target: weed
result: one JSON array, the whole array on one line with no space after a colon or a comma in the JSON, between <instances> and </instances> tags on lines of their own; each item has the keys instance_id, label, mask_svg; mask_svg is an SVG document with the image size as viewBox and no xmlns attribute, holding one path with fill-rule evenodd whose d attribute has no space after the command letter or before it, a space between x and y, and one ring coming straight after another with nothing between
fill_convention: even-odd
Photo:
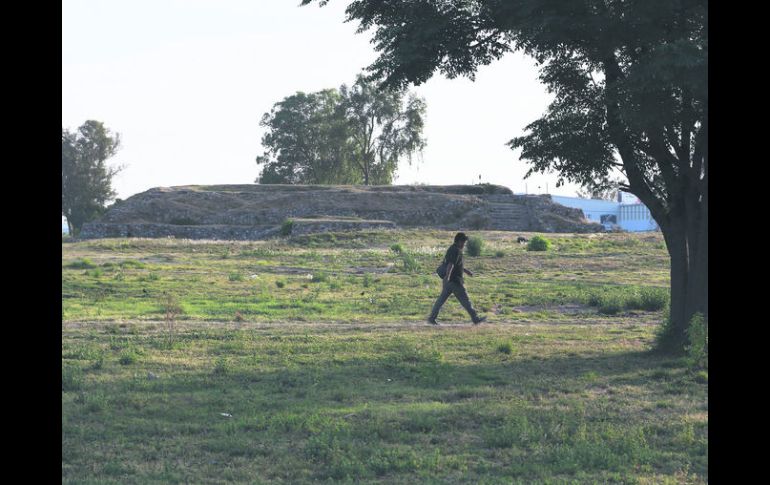
<instances>
[{"instance_id":1,"label":"weed","mask_svg":"<svg viewBox=\"0 0 770 485\"><path fill-rule=\"evenodd\" d=\"M235 272L228 274L228 280L232 282L237 282L244 281L244 277L241 273Z\"/></svg>"},{"instance_id":2,"label":"weed","mask_svg":"<svg viewBox=\"0 0 770 485\"><path fill-rule=\"evenodd\" d=\"M398 254L404 253L404 248L402 244L400 243L396 243L390 246L390 250Z\"/></svg>"},{"instance_id":3,"label":"weed","mask_svg":"<svg viewBox=\"0 0 770 485\"><path fill-rule=\"evenodd\" d=\"M483 250L484 242L482 238L478 236L471 236L467 242L467 255L475 257L481 256Z\"/></svg>"},{"instance_id":4,"label":"weed","mask_svg":"<svg viewBox=\"0 0 770 485\"><path fill-rule=\"evenodd\" d=\"M282 224L280 230L280 235L285 237L291 235L293 231L295 225L295 221L292 219L286 219Z\"/></svg>"},{"instance_id":5,"label":"weed","mask_svg":"<svg viewBox=\"0 0 770 485\"><path fill-rule=\"evenodd\" d=\"M548 251L552 245L551 241L544 237L536 235L528 242L527 247L527 251Z\"/></svg>"},{"instance_id":6,"label":"weed","mask_svg":"<svg viewBox=\"0 0 770 485\"><path fill-rule=\"evenodd\" d=\"M508 341L507 341L500 343L497 348L498 352L510 355L513 351L513 347L512 342Z\"/></svg>"}]
</instances>

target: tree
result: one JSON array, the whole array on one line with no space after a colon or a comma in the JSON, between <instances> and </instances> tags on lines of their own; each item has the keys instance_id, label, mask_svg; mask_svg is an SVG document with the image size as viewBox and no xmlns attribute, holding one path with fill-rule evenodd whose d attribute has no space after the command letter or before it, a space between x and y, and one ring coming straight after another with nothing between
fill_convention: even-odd
<instances>
[{"instance_id":1,"label":"tree","mask_svg":"<svg viewBox=\"0 0 770 485\"><path fill-rule=\"evenodd\" d=\"M112 179L123 167L108 167L106 161L116 153L120 145L120 134L112 134L100 121L88 120L74 132L62 128L62 215L66 217L70 234L78 234L83 223L90 221L102 214L108 201L112 200L116 194L111 185Z\"/></svg>"},{"instance_id":2,"label":"tree","mask_svg":"<svg viewBox=\"0 0 770 485\"><path fill-rule=\"evenodd\" d=\"M424 123L425 101L410 93L404 105L403 99L406 91L389 89L379 90L376 86L359 75L354 85L350 88L343 84L340 89L342 100L340 106L348 126L351 146L353 152L351 159L360 170L363 176L364 185L390 185L400 159L405 155L411 164L412 153L423 150L426 141L421 136Z\"/></svg>"},{"instance_id":3,"label":"tree","mask_svg":"<svg viewBox=\"0 0 770 485\"><path fill-rule=\"evenodd\" d=\"M606 180L601 183L592 184L583 187L582 190L578 190L577 193L578 197L586 199L613 201L618 201L618 193L620 185L624 183L619 180Z\"/></svg>"},{"instance_id":4,"label":"tree","mask_svg":"<svg viewBox=\"0 0 770 485\"><path fill-rule=\"evenodd\" d=\"M347 7L347 21L359 20L359 32L375 27L373 42L380 55L368 69L370 79L380 80L383 86L420 85L437 70L452 78L462 74L472 79L478 66L487 64L514 49L533 56L540 67L540 79L555 96L543 117L526 126L527 133L509 141L511 149L521 149L521 158L532 164L528 173L557 170L560 185L565 179L584 185L605 181L614 167L629 181L620 188L636 195L649 209L664 235L671 262L671 294L669 331L662 343L669 349L681 352L686 344L688 324L696 313L708 314L708 0L418 0L407 2L392 0L354 0ZM303 0L303 6L315 0Z\"/></svg>"},{"instance_id":5,"label":"tree","mask_svg":"<svg viewBox=\"0 0 770 485\"><path fill-rule=\"evenodd\" d=\"M360 177L348 167L349 154L347 125L338 108L341 98L334 88L314 93L299 92L274 105L271 111L263 116L261 123L268 130L262 138L262 144L265 149L263 156L257 157L257 165L264 165L258 181L263 184L283 183L288 184L351 184L360 183Z\"/></svg>"},{"instance_id":6,"label":"tree","mask_svg":"<svg viewBox=\"0 0 770 485\"><path fill-rule=\"evenodd\" d=\"M271 112L264 115L261 124L268 130L261 140L266 152L257 158L257 164L263 166L258 183L315 184L390 184L401 159L405 157L411 162L413 153L423 149L425 142L421 135L424 123L425 104L423 100L402 90L377 90L375 86L359 77L351 88L343 84L339 90L331 89L309 94L299 92L275 104Z\"/></svg>"}]
</instances>

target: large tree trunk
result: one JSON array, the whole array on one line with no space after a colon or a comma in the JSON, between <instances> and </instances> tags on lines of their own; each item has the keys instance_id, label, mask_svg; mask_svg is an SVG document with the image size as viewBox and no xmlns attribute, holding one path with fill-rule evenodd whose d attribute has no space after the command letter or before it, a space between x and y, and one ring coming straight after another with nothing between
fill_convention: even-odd
<instances>
[{"instance_id":1,"label":"large tree trunk","mask_svg":"<svg viewBox=\"0 0 770 485\"><path fill-rule=\"evenodd\" d=\"M687 204L669 216L668 223L661 226L671 260L670 319L668 330L660 342L662 349L677 354L682 354L689 343L688 330L691 319L698 312L708 319L708 244L707 199L705 198L696 204Z\"/></svg>"}]
</instances>

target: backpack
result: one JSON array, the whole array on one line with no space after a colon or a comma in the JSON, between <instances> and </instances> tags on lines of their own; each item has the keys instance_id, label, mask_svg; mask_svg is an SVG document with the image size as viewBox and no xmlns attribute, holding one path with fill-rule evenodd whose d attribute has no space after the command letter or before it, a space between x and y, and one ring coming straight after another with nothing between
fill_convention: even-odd
<instances>
[{"instance_id":1,"label":"backpack","mask_svg":"<svg viewBox=\"0 0 770 485\"><path fill-rule=\"evenodd\" d=\"M447 261L445 260L437 267L436 272L436 274L442 279L444 279L446 275L447 265Z\"/></svg>"}]
</instances>

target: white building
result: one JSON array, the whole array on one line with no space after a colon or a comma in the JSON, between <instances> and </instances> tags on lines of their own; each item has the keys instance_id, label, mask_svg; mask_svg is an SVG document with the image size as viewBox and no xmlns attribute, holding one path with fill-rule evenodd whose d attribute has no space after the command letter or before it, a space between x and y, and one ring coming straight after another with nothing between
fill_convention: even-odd
<instances>
[{"instance_id":1,"label":"white building","mask_svg":"<svg viewBox=\"0 0 770 485\"><path fill-rule=\"evenodd\" d=\"M631 232L650 231L658 230L658 226L652 217L648 208L634 195L626 192L618 191L618 201L597 200L553 195L551 197L554 202L568 207L577 208L582 210L586 219L603 224L608 229L616 225L623 230Z\"/></svg>"}]
</instances>

